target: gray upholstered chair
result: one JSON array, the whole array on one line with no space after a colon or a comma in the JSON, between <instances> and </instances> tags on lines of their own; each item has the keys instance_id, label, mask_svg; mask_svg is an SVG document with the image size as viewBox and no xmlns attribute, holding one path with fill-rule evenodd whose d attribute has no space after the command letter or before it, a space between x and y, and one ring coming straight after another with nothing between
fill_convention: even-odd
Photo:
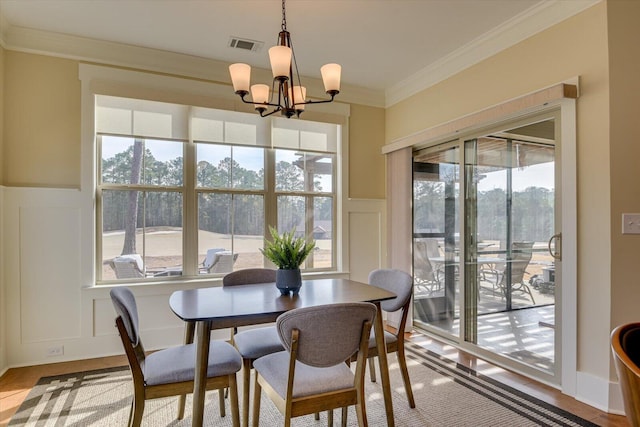
<instances>
[{"instance_id":1,"label":"gray upholstered chair","mask_svg":"<svg viewBox=\"0 0 640 427\"><path fill-rule=\"evenodd\" d=\"M146 400L171 396L183 396L193 391L195 367L195 344L188 344L157 351L146 356L139 334L139 326L137 306L133 293L127 287L118 287L109 291L117 315L116 325L122 341L132 374L134 387L134 394L129 417L129 426L140 426ZM233 346L223 341L213 341L210 345L206 389L220 389L220 408L221 416L225 416L225 407L222 389L229 387L231 395L231 410L234 427L240 426L237 394L236 373L241 369L241 357ZM184 415L184 398L180 398L177 418L182 419Z\"/></svg>"},{"instance_id":2,"label":"gray upholstered chair","mask_svg":"<svg viewBox=\"0 0 640 427\"><path fill-rule=\"evenodd\" d=\"M242 358L243 368L243 387L242 418L243 426L247 426L249 418L250 375L254 360L265 355L284 350L274 325L259 328L249 329L238 332L234 330L234 334L232 339ZM228 274L223 277L223 286L230 286L245 285L274 282L276 277L276 270L263 268L252 268L239 270Z\"/></svg>"},{"instance_id":3,"label":"gray upholstered chair","mask_svg":"<svg viewBox=\"0 0 640 427\"><path fill-rule=\"evenodd\" d=\"M411 276L407 273L403 271L394 269L379 269L371 272L368 279L370 284L394 293L398 296L394 299L381 302L381 309L387 312L395 312L401 309L401 317L395 334L385 330L385 340L387 353L396 353L410 408L415 408L415 403L408 372L404 348L404 333L409 312L413 287L413 281ZM375 337L373 330L370 337L368 354L371 380L375 382L375 368L374 359L378 354Z\"/></svg>"},{"instance_id":4,"label":"gray upholstered chair","mask_svg":"<svg viewBox=\"0 0 640 427\"><path fill-rule=\"evenodd\" d=\"M364 374L370 330L376 314L376 306L370 303L343 303L294 309L279 316L276 323L276 328L286 350L265 356L253 361L256 372L252 422L254 427L259 425L260 400L262 390L269 396L285 417L284 427L290 426L291 418L326 410L355 405L359 426L367 426L364 390ZM357 351L359 355L355 375L345 362Z\"/></svg>"}]
</instances>

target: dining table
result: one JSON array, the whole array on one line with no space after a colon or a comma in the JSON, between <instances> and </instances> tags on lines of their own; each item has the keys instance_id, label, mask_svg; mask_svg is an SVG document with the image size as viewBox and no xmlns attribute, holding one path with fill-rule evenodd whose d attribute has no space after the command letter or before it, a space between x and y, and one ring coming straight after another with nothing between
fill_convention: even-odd
<instances>
[{"instance_id":1,"label":"dining table","mask_svg":"<svg viewBox=\"0 0 640 427\"><path fill-rule=\"evenodd\" d=\"M376 305L377 313L374 323L374 328L387 422L387 426L394 426L394 419L382 313L380 302L396 298L395 293L364 283L348 279L333 278L304 280L298 295L281 295L274 283L255 284L223 287L215 286L180 290L173 292L169 299L170 308L178 317L187 323L185 338L186 345L193 342L195 332L196 355L193 397L192 426L202 426L204 413L206 376L211 330L261 324L275 322L278 316L292 309L336 303L370 302Z\"/></svg>"}]
</instances>

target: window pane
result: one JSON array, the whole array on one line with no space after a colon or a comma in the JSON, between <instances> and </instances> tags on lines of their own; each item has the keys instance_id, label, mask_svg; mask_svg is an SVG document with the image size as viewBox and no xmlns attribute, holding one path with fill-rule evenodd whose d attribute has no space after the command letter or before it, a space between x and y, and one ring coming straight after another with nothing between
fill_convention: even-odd
<instances>
[{"instance_id":1,"label":"window pane","mask_svg":"<svg viewBox=\"0 0 640 427\"><path fill-rule=\"evenodd\" d=\"M265 149L258 147L241 147L210 144L197 144L197 186L201 188L224 188L247 189L264 189L264 165Z\"/></svg>"},{"instance_id":2,"label":"window pane","mask_svg":"<svg viewBox=\"0 0 640 427\"><path fill-rule=\"evenodd\" d=\"M280 233L295 230L295 236L306 236L305 211L305 198L301 196L278 196L277 201L278 224L277 228Z\"/></svg>"},{"instance_id":3,"label":"window pane","mask_svg":"<svg viewBox=\"0 0 640 427\"><path fill-rule=\"evenodd\" d=\"M198 222L199 226L198 239L198 247L200 274L207 274L219 272L220 265L213 265L221 258L215 253L224 252L232 253L232 196L229 194L199 194L198 199ZM225 272L232 271L227 268Z\"/></svg>"},{"instance_id":4,"label":"window pane","mask_svg":"<svg viewBox=\"0 0 640 427\"><path fill-rule=\"evenodd\" d=\"M317 268L328 268L332 267L332 258L333 242L332 238L333 220L333 202L332 198L326 197L314 197L314 222L313 237L316 242L316 249L308 262L308 267Z\"/></svg>"},{"instance_id":5,"label":"window pane","mask_svg":"<svg viewBox=\"0 0 640 427\"><path fill-rule=\"evenodd\" d=\"M231 158L231 146L227 146L211 144L196 144L197 154L197 186L201 188L228 188L230 185L230 176L227 165Z\"/></svg>"},{"instance_id":6,"label":"window pane","mask_svg":"<svg viewBox=\"0 0 640 427\"><path fill-rule=\"evenodd\" d=\"M102 272L102 280L145 278L156 275L163 276L181 274L182 256L182 194L177 192L150 192L123 190L105 190L102 194L103 231L102 246L103 267ZM117 259L123 255L130 255L121 259Z\"/></svg>"},{"instance_id":7,"label":"window pane","mask_svg":"<svg viewBox=\"0 0 640 427\"><path fill-rule=\"evenodd\" d=\"M257 195L234 195L233 199L234 225L233 245L234 251L238 256L233 269L264 267L264 258L260 251L264 244L264 200L263 196Z\"/></svg>"},{"instance_id":8,"label":"window pane","mask_svg":"<svg viewBox=\"0 0 640 427\"><path fill-rule=\"evenodd\" d=\"M333 166L333 155L326 154L304 153L288 150L280 149L276 151L276 190L282 191L332 192L332 184Z\"/></svg>"},{"instance_id":9,"label":"window pane","mask_svg":"<svg viewBox=\"0 0 640 427\"><path fill-rule=\"evenodd\" d=\"M232 147L233 158L232 179L233 188L240 189L264 189L264 155L265 151L263 148L243 147Z\"/></svg>"},{"instance_id":10,"label":"window pane","mask_svg":"<svg viewBox=\"0 0 640 427\"><path fill-rule=\"evenodd\" d=\"M201 262L200 274L222 274L237 269L255 267L263 267L264 263L259 249L263 247L264 231L264 197L259 195L203 194L199 194L198 199L199 230L198 245ZM225 265L216 264L223 261Z\"/></svg>"},{"instance_id":11,"label":"window pane","mask_svg":"<svg viewBox=\"0 0 640 427\"><path fill-rule=\"evenodd\" d=\"M183 179L183 143L174 141L150 140L128 137L101 136L99 139L102 143L102 181L106 183L129 184L140 184L164 186L181 186Z\"/></svg>"},{"instance_id":12,"label":"window pane","mask_svg":"<svg viewBox=\"0 0 640 427\"><path fill-rule=\"evenodd\" d=\"M147 185L168 186L181 186L183 182L183 143L174 141L152 140L145 140L145 150L143 176L143 183Z\"/></svg>"}]
</instances>

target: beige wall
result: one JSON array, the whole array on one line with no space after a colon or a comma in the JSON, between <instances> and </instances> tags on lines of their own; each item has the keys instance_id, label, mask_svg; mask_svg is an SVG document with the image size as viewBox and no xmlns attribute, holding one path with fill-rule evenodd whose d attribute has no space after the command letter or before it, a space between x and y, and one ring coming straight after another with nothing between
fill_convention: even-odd
<instances>
[{"instance_id":1,"label":"beige wall","mask_svg":"<svg viewBox=\"0 0 640 427\"><path fill-rule=\"evenodd\" d=\"M349 147L349 197L365 199L385 199L385 159L380 151L385 141L385 109L352 104L351 109Z\"/></svg>"},{"instance_id":2,"label":"beige wall","mask_svg":"<svg viewBox=\"0 0 640 427\"><path fill-rule=\"evenodd\" d=\"M78 79L78 62L76 61L10 51L5 51L6 86L5 102L12 107L6 111L4 183L8 186L34 186L39 187L80 188L80 83ZM349 157L349 169L357 173L350 173L350 197L384 199L384 159L379 150L384 143L384 109L353 104L350 126Z\"/></svg>"},{"instance_id":3,"label":"beige wall","mask_svg":"<svg viewBox=\"0 0 640 427\"><path fill-rule=\"evenodd\" d=\"M578 369L602 378L609 378L609 352L608 339L610 328L609 316L611 253L610 203L612 186L610 178L609 149L607 29L606 3L601 3L486 60L386 110L386 143L401 137L552 85L580 75L581 95L577 103L578 239ZM636 262L632 264L616 263L617 268L630 273L636 270ZM640 177L640 168L634 167L635 181Z\"/></svg>"},{"instance_id":4,"label":"beige wall","mask_svg":"<svg viewBox=\"0 0 640 427\"><path fill-rule=\"evenodd\" d=\"M640 12L640 2L620 1L610 1L608 9L610 85L610 126L611 214L611 303L611 327L622 323L639 320L640 290L640 235L621 235L621 213L640 213L640 172L638 168L640 157L640 127L638 97L640 93L640 54L637 47L637 42L640 38L640 29L637 23Z\"/></svg>"},{"instance_id":5,"label":"beige wall","mask_svg":"<svg viewBox=\"0 0 640 427\"><path fill-rule=\"evenodd\" d=\"M5 50L0 45L0 187L4 184L5 180L4 173L5 168L4 166L5 162L4 149L4 125L3 127L4 119L4 92L5 94L4 85L4 64Z\"/></svg>"},{"instance_id":6,"label":"beige wall","mask_svg":"<svg viewBox=\"0 0 640 427\"><path fill-rule=\"evenodd\" d=\"M5 110L5 137L4 146L5 168L5 185L10 186L80 188L80 83L78 79L78 67L76 61L22 53L11 51L5 51L5 104L11 107Z\"/></svg>"}]
</instances>

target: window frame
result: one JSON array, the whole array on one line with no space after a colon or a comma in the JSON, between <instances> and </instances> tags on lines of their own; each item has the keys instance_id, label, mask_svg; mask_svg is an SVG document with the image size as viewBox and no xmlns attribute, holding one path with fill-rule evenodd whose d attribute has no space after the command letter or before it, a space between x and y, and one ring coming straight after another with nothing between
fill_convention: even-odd
<instances>
[{"instance_id":1,"label":"window frame","mask_svg":"<svg viewBox=\"0 0 640 427\"><path fill-rule=\"evenodd\" d=\"M200 194L258 195L262 195L264 202L264 238L269 240L269 225L278 225L277 202L280 195L305 197L305 215L306 230L314 231L308 224L313 224L306 212L311 209L310 218L313 219L313 200L318 197L325 197L331 200L332 225L330 234L331 244L331 263L330 267L312 268L302 267L304 273L338 271L341 266L337 263L337 256L341 243L339 228L341 221L339 214L340 187L339 160L344 134L343 124L330 122L308 122L311 129L320 125L335 125L335 152L322 152L318 150L293 149L289 147L274 147L273 134L273 120L261 118L257 138L268 138L266 143L254 145L207 141L199 141L167 138L145 137L145 141L154 139L175 140L183 142L183 175L182 186L156 186L148 184L119 184L102 182L102 138L110 133L99 133L96 128L94 135L96 159L95 164L95 237L96 265L94 271L97 284L123 283L123 279L104 279L102 275L103 261L102 257L103 227L103 202L102 195L104 190L114 190L165 191L180 192L182 196L183 211L182 232L182 275L163 277L160 281L171 281L187 279L217 277L210 274L199 274L200 257L198 253L198 198ZM263 148L264 152L264 189L217 188L201 187L197 186L197 143L227 146ZM296 191L276 190L275 179L275 154L277 150L284 150L304 153L325 154L331 158L331 191ZM203 108L177 104L189 111L187 122L194 116L191 111ZM128 281L140 282L159 281L158 277L147 277ZM128 98L138 102L148 100L137 98ZM264 259L264 266L270 266L269 260ZM233 114L233 111L224 111L224 115ZM94 119L98 110L94 107ZM137 138L132 135L125 135L130 138ZM265 133L264 128L270 131Z\"/></svg>"}]
</instances>

